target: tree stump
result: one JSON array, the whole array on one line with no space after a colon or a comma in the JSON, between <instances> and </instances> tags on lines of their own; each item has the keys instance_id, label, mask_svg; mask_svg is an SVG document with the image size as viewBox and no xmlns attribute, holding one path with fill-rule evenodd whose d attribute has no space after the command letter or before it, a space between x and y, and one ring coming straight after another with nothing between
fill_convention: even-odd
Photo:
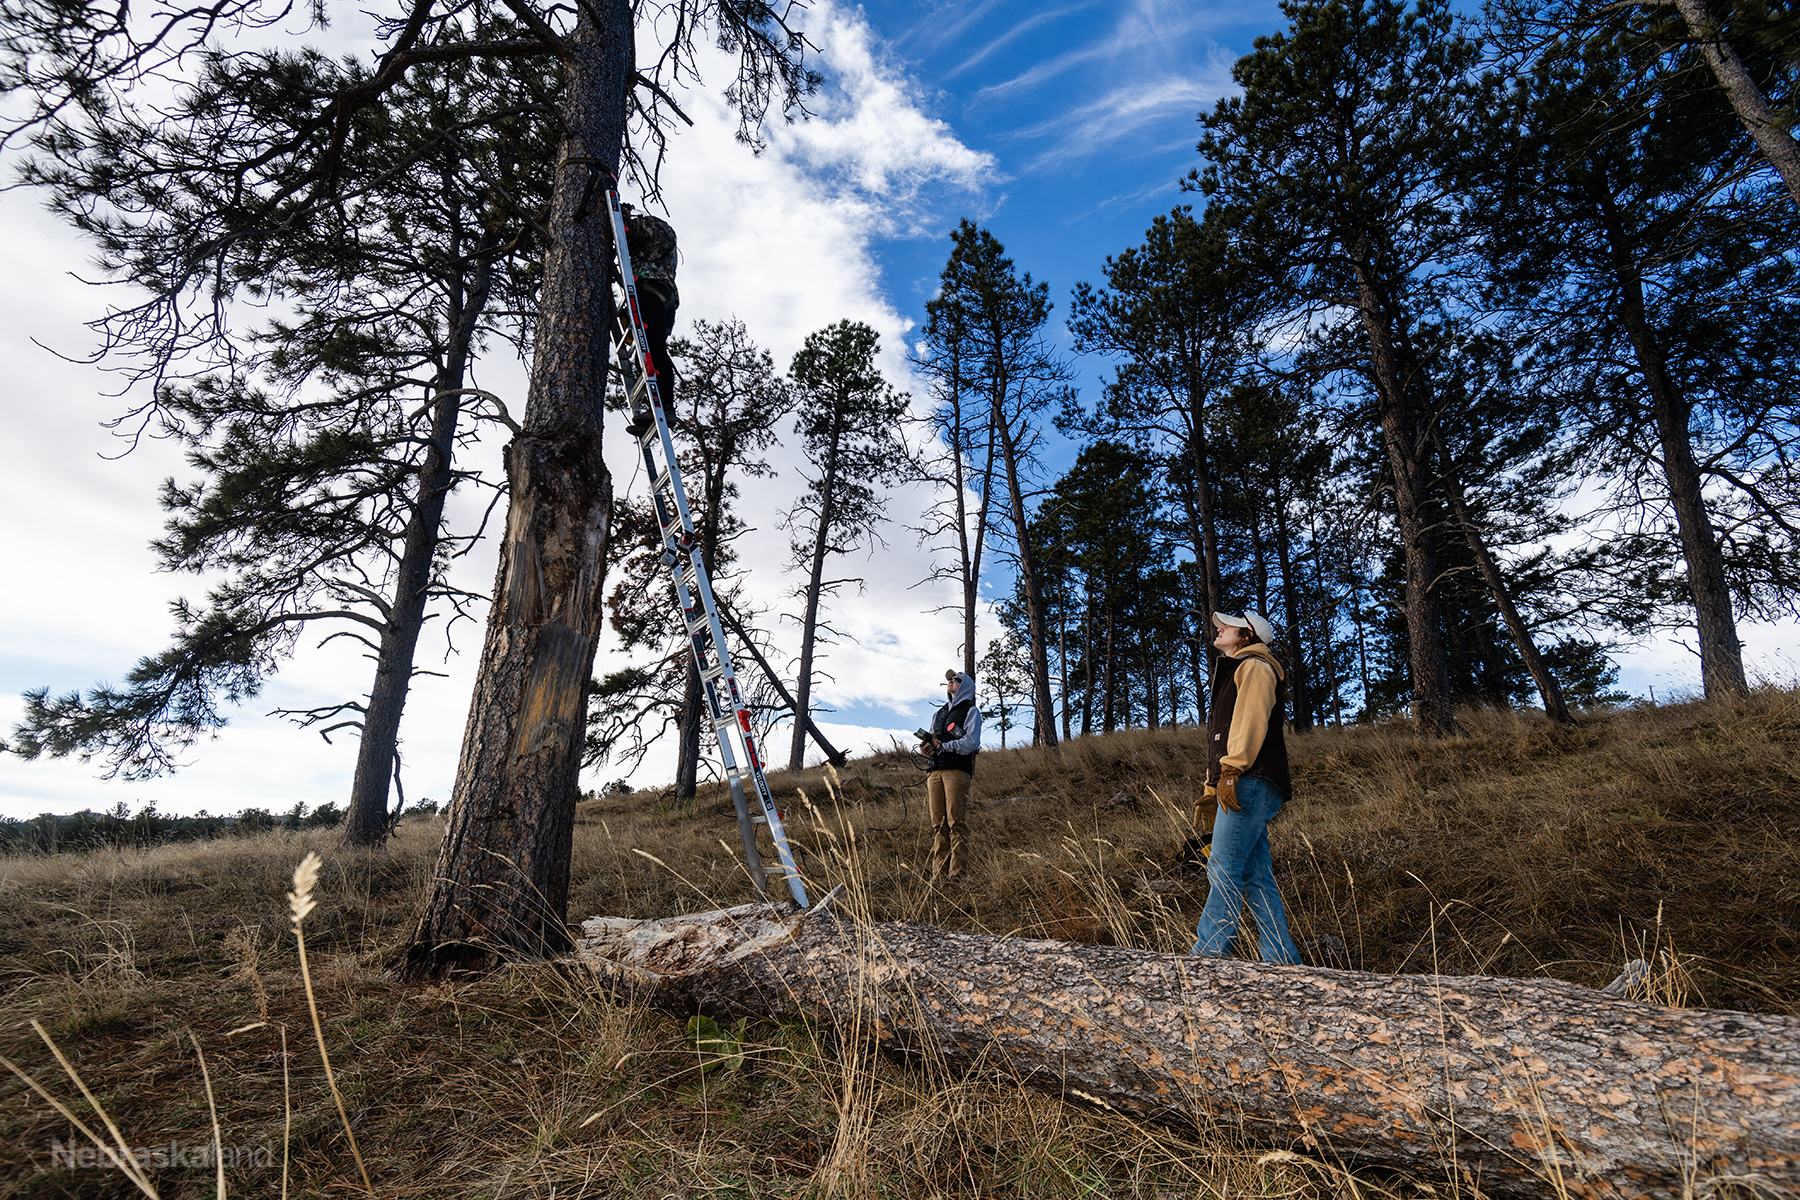
<instances>
[{"instance_id":1,"label":"tree stump","mask_svg":"<svg viewBox=\"0 0 1800 1200\"><path fill-rule=\"evenodd\" d=\"M1800 1195L1800 1019L1659 1007L1548 979L1382 975L960 933L914 923L862 923L766 903L661 920L591 918L572 958L618 997L681 1012L808 1019L873 1036L887 1051L941 1056L951 1067L1003 1072L1021 1084L1143 1118L1235 1132L1246 1140L1350 1165L1370 1164L1455 1182L1495 1197L1691 1197L1728 1182L1759 1194Z\"/></svg>"}]
</instances>

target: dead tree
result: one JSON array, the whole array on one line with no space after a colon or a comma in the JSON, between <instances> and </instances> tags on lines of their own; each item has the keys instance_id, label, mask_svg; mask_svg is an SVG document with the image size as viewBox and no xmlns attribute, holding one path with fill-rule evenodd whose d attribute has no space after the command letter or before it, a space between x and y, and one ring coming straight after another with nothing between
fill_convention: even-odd
<instances>
[{"instance_id":1,"label":"dead tree","mask_svg":"<svg viewBox=\"0 0 1800 1200\"><path fill-rule=\"evenodd\" d=\"M840 1030L866 1029L889 1052L937 1057L954 1069L999 1070L1023 1085L1139 1117L1229 1133L1346 1165L1368 1164L1451 1181L1494 1197L1690 1197L1730 1183L1756 1195L1800 1193L1800 1018L1658 1007L1550 979L1381 975L959 933L912 923L860 923L774 905L748 906L664 920L590 919L574 958L620 997L682 1012L806 1018Z\"/></svg>"}]
</instances>

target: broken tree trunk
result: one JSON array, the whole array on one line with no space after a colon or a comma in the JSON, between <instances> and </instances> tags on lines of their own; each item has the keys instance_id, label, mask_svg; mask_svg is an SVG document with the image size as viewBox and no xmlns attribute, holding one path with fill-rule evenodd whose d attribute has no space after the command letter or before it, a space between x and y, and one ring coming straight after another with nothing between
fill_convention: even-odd
<instances>
[{"instance_id":1,"label":"broken tree trunk","mask_svg":"<svg viewBox=\"0 0 1800 1200\"><path fill-rule=\"evenodd\" d=\"M997 1069L1023 1084L1136 1116L1237 1133L1254 1143L1303 1149L1327 1161L1370 1164L1443 1179L1498 1197L1690 1197L1727 1180L1756 1193L1800 1193L1800 1019L1657 1007L1554 980L1379 975L960 933L912 923L862 924L778 905L749 906L664 920L590 919L574 958L619 996L681 1012L807 1018L840 1028L870 1030L885 1050L940 1058L953 1068Z\"/></svg>"}]
</instances>

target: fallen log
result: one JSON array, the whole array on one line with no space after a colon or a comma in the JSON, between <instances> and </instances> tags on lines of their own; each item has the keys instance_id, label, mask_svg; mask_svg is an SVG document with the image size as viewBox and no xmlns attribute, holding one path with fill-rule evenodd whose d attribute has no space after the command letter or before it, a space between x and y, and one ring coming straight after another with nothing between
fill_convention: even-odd
<instances>
[{"instance_id":1,"label":"fallen log","mask_svg":"<svg viewBox=\"0 0 1800 1200\"><path fill-rule=\"evenodd\" d=\"M1694 1197L1722 1187L1761 1195L1800 1196L1800 1018L1659 1007L1548 979L1381 975L969 934L912 923L857 923L822 911L761 904L662 920L590 919L572 958L619 997L691 1014L807 1017L843 1031L862 1030L892 1053L938 1055L953 1068L1001 1069L1022 1084L1143 1118L1234 1131L1253 1144L1295 1149L1345 1165L1370 1164L1452 1182L1495 1197Z\"/></svg>"}]
</instances>

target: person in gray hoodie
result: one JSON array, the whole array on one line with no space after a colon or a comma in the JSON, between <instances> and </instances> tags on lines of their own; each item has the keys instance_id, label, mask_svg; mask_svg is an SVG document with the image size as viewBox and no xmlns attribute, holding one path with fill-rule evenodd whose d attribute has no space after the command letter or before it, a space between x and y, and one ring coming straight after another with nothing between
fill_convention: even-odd
<instances>
[{"instance_id":1,"label":"person in gray hoodie","mask_svg":"<svg viewBox=\"0 0 1800 1200\"><path fill-rule=\"evenodd\" d=\"M966 809L975 758L980 749L981 712L975 700L975 682L973 677L953 669L945 673L946 702L934 715L929 740L921 743L920 752L932 758L927 779L928 805L933 832L930 873L931 879L961 880L966 873L968 836Z\"/></svg>"}]
</instances>

